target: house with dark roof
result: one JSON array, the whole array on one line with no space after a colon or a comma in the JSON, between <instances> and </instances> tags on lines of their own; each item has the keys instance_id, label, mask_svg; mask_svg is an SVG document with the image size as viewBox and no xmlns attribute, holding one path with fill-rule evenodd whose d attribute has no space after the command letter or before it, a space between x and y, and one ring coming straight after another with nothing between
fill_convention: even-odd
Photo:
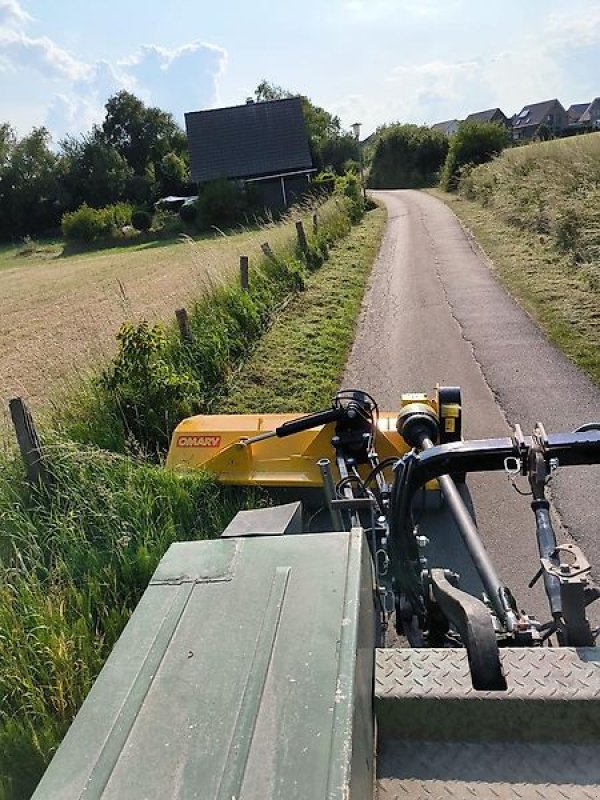
<instances>
[{"instance_id":1,"label":"house with dark roof","mask_svg":"<svg viewBox=\"0 0 600 800\"><path fill-rule=\"evenodd\" d=\"M470 123L482 123L486 122L499 124L510 130L511 126L511 122L502 111L500 108L493 108L487 110L475 112L466 117L465 122Z\"/></svg>"},{"instance_id":2,"label":"house with dark roof","mask_svg":"<svg viewBox=\"0 0 600 800\"><path fill-rule=\"evenodd\" d=\"M580 120L581 116L588 108L590 104L589 102L585 103L573 104L567 109L567 117L568 121L566 133L574 133L583 129L583 126Z\"/></svg>"},{"instance_id":3,"label":"house with dark roof","mask_svg":"<svg viewBox=\"0 0 600 800\"><path fill-rule=\"evenodd\" d=\"M512 118L513 140L518 141L530 141L536 138L547 138L551 136L560 136L568 124L567 113L561 103L556 99L545 101L524 106L522 110Z\"/></svg>"},{"instance_id":4,"label":"house with dark roof","mask_svg":"<svg viewBox=\"0 0 600 800\"><path fill-rule=\"evenodd\" d=\"M190 158L191 180L201 187L205 183L223 178L252 185L265 206L274 210L288 207L307 190L314 169L303 114L301 97L262 102L247 101L246 105L186 113L185 120Z\"/></svg>"},{"instance_id":5,"label":"house with dark roof","mask_svg":"<svg viewBox=\"0 0 600 800\"><path fill-rule=\"evenodd\" d=\"M596 130L600 129L600 98L596 97L581 115L579 120L583 129L590 130Z\"/></svg>"},{"instance_id":6,"label":"house with dark roof","mask_svg":"<svg viewBox=\"0 0 600 800\"><path fill-rule=\"evenodd\" d=\"M445 133L448 137L456 134L461 123L461 120L455 119L444 121L430 125L431 129L439 131Z\"/></svg>"}]
</instances>

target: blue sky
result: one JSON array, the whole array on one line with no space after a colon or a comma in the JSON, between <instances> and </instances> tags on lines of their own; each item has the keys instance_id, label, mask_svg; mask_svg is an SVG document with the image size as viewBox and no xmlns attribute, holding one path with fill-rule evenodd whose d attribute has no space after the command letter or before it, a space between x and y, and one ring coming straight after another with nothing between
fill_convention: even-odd
<instances>
[{"instance_id":1,"label":"blue sky","mask_svg":"<svg viewBox=\"0 0 600 800\"><path fill-rule=\"evenodd\" d=\"M362 121L364 136L386 121L431 123L499 105L509 115L528 103L558 97L565 106L600 96L600 0L441 0L304 0L300 3L283 0L209 0L0 0L0 122L9 121L22 135L35 125L47 125L56 140L66 133L80 134L102 119L105 99L125 87L149 103L170 110L182 125L184 111L243 103L263 78L308 95L314 102L340 115L343 125Z\"/></svg>"}]
</instances>

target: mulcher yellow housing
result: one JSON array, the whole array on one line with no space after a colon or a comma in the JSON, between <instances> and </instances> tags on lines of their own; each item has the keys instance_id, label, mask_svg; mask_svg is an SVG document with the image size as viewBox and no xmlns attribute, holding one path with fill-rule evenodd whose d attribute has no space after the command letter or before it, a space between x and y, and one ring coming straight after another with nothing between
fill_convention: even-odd
<instances>
[{"instance_id":1,"label":"mulcher yellow housing","mask_svg":"<svg viewBox=\"0 0 600 800\"><path fill-rule=\"evenodd\" d=\"M167 467L175 469L204 469L218 476L219 481L226 484L318 489L322 487L323 479L317 462L322 459L335 460L335 451L332 444L336 424L332 422L299 432L288 438L265 438L252 444L246 444L247 440L264 435L298 419L298 414L249 414L245 415L197 415L182 421L173 435L167 459ZM440 402L437 389L431 396L424 394L406 394L401 397L401 408L415 410L425 407L441 419L441 428L445 435L445 441L455 440L460 434L461 411L459 402ZM379 415L374 448L381 460L393 457L401 458L410 448L396 429L397 412L384 412ZM358 465L359 472L367 473L367 465Z\"/></svg>"}]
</instances>

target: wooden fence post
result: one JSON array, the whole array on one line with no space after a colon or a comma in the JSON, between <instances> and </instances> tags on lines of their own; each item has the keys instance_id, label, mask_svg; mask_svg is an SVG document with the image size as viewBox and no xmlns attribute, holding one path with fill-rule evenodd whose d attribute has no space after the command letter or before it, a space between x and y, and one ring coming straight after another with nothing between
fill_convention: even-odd
<instances>
[{"instance_id":1,"label":"wooden fence post","mask_svg":"<svg viewBox=\"0 0 600 800\"><path fill-rule=\"evenodd\" d=\"M261 245L261 249L264 255L268 258L274 260L275 258L274 254L268 242L266 242Z\"/></svg>"},{"instance_id":2,"label":"wooden fence post","mask_svg":"<svg viewBox=\"0 0 600 800\"><path fill-rule=\"evenodd\" d=\"M312 216L313 232L315 236L317 235L318 231L318 216L317 212L314 212Z\"/></svg>"},{"instance_id":3,"label":"wooden fence post","mask_svg":"<svg viewBox=\"0 0 600 800\"><path fill-rule=\"evenodd\" d=\"M188 314L186 308L180 308L175 311L176 318L180 333L181 340L184 344L190 342L192 338Z\"/></svg>"},{"instance_id":4,"label":"wooden fence post","mask_svg":"<svg viewBox=\"0 0 600 800\"><path fill-rule=\"evenodd\" d=\"M248 291L249 287L249 261L248 256L240 256L240 284L243 291Z\"/></svg>"},{"instance_id":5,"label":"wooden fence post","mask_svg":"<svg viewBox=\"0 0 600 800\"><path fill-rule=\"evenodd\" d=\"M305 253L308 251L308 244L302 221L300 220L295 223L297 232L298 244L302 252Z\"/></svg>"},{"instance_id":6,"label":"wooden fence post","mask_svg":"<svg viewBox=\"0 0 600 800\"><path fill-rule=\"evenodd\" d=\"M33 485L49 486L49 475L41 442L31 414L21 397L9 400L9 408L18 444L26 469L27 481Z\"/></svg>"}]
</instances>

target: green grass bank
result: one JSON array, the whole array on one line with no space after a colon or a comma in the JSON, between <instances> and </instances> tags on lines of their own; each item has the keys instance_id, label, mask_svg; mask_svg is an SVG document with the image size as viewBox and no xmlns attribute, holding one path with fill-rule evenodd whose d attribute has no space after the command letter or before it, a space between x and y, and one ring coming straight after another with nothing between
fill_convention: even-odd
<instances>
[{"instance_id":1,"label":"green grass bank","mask_svg":"<svg viewBox=\"0 0 600 800\"><path fill-rule=\"evenodd\" d=\"M279 316L240 371L231 378L228 393L218 405L219 413L250 413L258 411L267 413L290 412L304 413L328 407L338 387L354 337L356 323L368 277L379 248L386 220L385 210L378 208L368 213L362 223L332 249L329 259L319 270L308 278L304 292L294 298L290 304Z\"/></svg>"},{"instance_id":2,"label":"green grass bank","mask_svg":"<svg viewBox=\"0 0 600 800\"><path fill-rule=\"evenodd\" d=\"M458 196L436 192L457 215L491 260L498 278L543 329L550 340L593 380L600 385L600 133L535 144L506 150L491 162L466 171L461 178Z\"/></svg>"}]
</instances>

